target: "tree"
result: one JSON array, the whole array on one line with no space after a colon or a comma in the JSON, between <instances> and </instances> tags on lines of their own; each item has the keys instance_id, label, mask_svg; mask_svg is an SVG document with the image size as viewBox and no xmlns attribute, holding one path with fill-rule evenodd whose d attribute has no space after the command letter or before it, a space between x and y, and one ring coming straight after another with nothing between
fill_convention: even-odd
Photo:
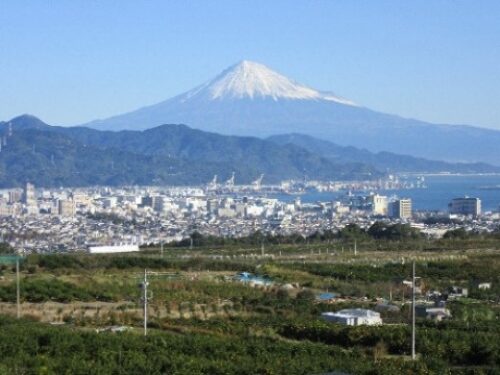
<instances>
[{"instance_id":1,"label":"tree","mask_svg":"<svg viewBox=\"0 0 500 375\"><path fill-rule=\"evenodd\" d=\"M397 241L407 239L417 239L420 237L420 233L418 229L414 228L407 224L398 224L389 225L382 222L375 222L367 231L368 235L375 239L383 239L392 241L395 240Z\"/></svg>"},{"instance_id":2,"label":"tree","mask_svg":"<svg viewBox=\"0 0 500 375\"><path fill-rule=\"evenodd\" d=\"M279 289L276 295L277 299L283 301L285 301L289 299L289 294L287 290L285 289Z\"/></svg>"},{"instance_id":3,"label":"tree","mask_svg":"<svg viewBox=\"0 0 500 375\"><path fill-rule=\"evenodd\" d=\"M443 236L443 238L448 239L466 239L468 236L468 234L466 230L462 227L457 229L447 231Z\"/></svg>"},{"instance_id":4,"label":"tree","mask_svg":"<svg viewBox=\"0 0 500 375\"><path fill-rule=\"evenodd\" d=\"M356 224L348 224L342 229L338 232L338 236L339 238L348 240L361 239L366 238L367 234L366 234L365 230Z\"/></svg>"},{"instance_id":5,"label":"tree","mask_svg":"<svg viewBox=\"0 0 500 375\"><path fill-rule=\"evenodd\" d=\"M0 254L17 254L16 250L9 244L5 242L1 242L0 245Z\"/></svg>"},{"instance_id":6,"label":"tree","mask_svg":"<svg viewBox=\"0 0 500 375\"><path fill-rule=\"evenodd\" d=\"M311 290L307 289L303 290L297 294L296 299L300 301L312 301L315 299L315 295Z\"/></svg>"}]
</instances>

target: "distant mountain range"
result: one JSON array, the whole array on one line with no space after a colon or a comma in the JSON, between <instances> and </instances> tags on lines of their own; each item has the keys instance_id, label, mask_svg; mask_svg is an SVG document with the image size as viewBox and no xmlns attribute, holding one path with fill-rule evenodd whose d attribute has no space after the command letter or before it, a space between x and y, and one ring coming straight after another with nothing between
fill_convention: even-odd
<instances>
[{"instance_id":1,"label":"distant mountain range","mask_svg":"<svg viewBox=\"0 0 500 375\"><path fill-rule=\"evenodd\" d=\"M194 129L184 125L164 125L141 131L103 131L82 127L60 127L47 125L36 117L23 115L6 122L0 122L1 147L0 156L0 187L19 186L30 180L41 186L135 185L170 184L175 185L198 184L207 182L216 174L222 179L226 179L235 171L237 183L248 183L265 173L265 183L273 183L292 178L301 179L306 176L311 179L340 180L377 178L388 172L499 172L500 168L484 164L452 164L387 153L373 153L352 147L344 147L303 135L291 134L263 139L252 137L226 136Z\"/></svg>"},{"instance_id":2,"label":"distant mountain range","mask_svg":"<svg viewBox=\"0 0 500 375\"><path fill-rule=\"evenodd\" d=\"M360 162L368 164L386 173L421 172L439 173L439 172L462 173L495 173L500 172L500 167L495 166L485 163L451 163L420 158L388 152L380 152L374 153L367 150L349 146L340 146L331 142L300 134L287 134L268 137L267 139L278 144L283 145L292 144L298 146L339 163L346 162Z\"/></svg>"},{"instance_id":3,"label":"distant mountain range","mask_svg":"<svg viewBox=\"0 0 500 375\"><path fill-rule=\"evenodd\" d=\"M410 155L422 158L456 162L485 162L500 166L500 131L463 125L439 125L377 112L358 105L349 100L328 92L322 92L300 84L281 75L258 63L244 61L229 68L210 81L188 92L154 105L146 107L121 115L91 122L84 126L105 130L142 130L166 123L183 123L195 128L220 134L263 137L291 133L304 134L346 146L352 146L376 152L387 152Z\"/></svg>"}]
</instances>

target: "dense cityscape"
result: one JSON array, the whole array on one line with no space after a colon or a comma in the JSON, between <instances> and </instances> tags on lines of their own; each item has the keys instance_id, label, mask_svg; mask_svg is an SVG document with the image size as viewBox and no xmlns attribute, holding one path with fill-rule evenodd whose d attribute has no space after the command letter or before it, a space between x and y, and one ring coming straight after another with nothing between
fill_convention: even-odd
<instances>
[{"instance_id":1,"label":"dense cityscape","mask_svg":"<svg viewBox=\"0 0 500 375\"><path fill-rule=\"evenodd\" d=\"M222 237L244 237L258 231L265 233L285 235L298 234L305 237L316 232L340 230L349 224L357 224L363 228L368 228L377 221L408 224L419 230L428 237L439 238L449 230L464 227L469 231L490 232L498 229L499 212L481 212L481 199L469 197L458 197L450 201L448 212L430 211L413 211L411 199L385 196L377 193L377 189L414 188L414 184L402 183L392 176L386 180L341 183L301 182L287 181L275 186L263 186L260 179L248 186L234 185L234 177L221 185L215 180L203 187L110 187L38 189L31 183L27 183L24 189L7 189L0 192L0 232L3 240L24 254L77 251L99 246L119 247L129 245L144 246L156 244L167 244L189 238L192 233ZM301 203L301 195L307 191L334 191L342 193L340 200L328 202ZM371 191L363 194L352 194L351 189ZM420 178L416 187L426 189ZM289 197L287 201L279 200L282 196Z\"/></svg>"}]
</instances>

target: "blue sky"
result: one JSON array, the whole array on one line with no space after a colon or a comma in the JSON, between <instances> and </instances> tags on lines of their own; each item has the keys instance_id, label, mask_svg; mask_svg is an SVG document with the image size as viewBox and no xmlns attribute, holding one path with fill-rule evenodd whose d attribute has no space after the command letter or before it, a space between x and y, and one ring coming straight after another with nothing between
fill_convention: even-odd
<instances>
[{"instance_id":1,"label":"blue sky","mask_svg":"<svg viewBox=\"0 0 500 375\"><path fill-rule=\"evenodd\" d=\"M155 1L1 0L0 8L0 121L25 113L31 113L52 124L73 125L118 114L161 101L191 88L211 78L230 65L244 59L258 61L300 82L321 90L329 90L372 109L439 123L469 124L500 129L500 1L358 1L354 0L320 1L238 1Z\"/></svg>"}]
</instances>

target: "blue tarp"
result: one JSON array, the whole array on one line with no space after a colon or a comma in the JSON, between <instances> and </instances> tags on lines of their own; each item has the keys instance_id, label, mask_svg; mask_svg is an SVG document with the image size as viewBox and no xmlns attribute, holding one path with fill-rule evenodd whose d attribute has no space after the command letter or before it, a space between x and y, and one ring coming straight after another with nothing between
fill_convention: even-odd
<instances>
[{"instance_id":1,"label":"blue tarp","mask_svg":"<svg viewBox=\"0 0 500 375\"><path fill-rule=\"evenodd\" d=\"M336 298L336 294L332 293L323 293L318 296L319 301L320 300L330 300Z\"/></svg>"}]
</instances>

